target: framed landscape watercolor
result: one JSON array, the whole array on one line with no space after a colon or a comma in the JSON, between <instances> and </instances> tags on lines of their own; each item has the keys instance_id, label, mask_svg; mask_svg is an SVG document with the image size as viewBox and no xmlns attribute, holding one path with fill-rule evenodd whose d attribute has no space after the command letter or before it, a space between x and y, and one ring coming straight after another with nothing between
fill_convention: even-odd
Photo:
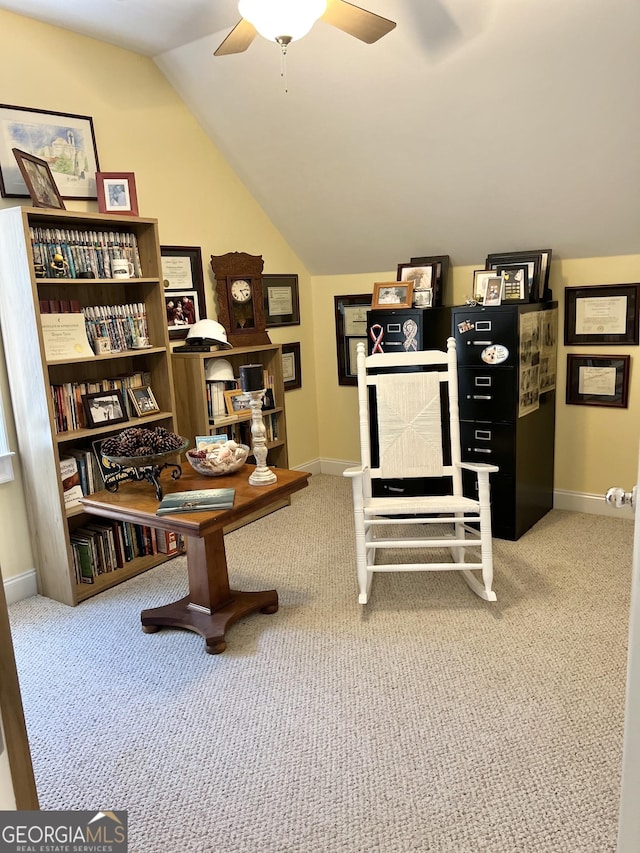
<instances>
[{"instance_id":1,"label":"framed landscape watercolor","mask_svg":"<svg viewBox=\"0 0 640 853\"><path fill-rule=\"evenodd\" d=\"M0 105L0 193L2 197L13 198L29 197L29 193L12 151L14 147L47 162L61 197L67 199L97 199L96 176L99 166L92 117L10 105Z\"/></svg>"}]
</instances>

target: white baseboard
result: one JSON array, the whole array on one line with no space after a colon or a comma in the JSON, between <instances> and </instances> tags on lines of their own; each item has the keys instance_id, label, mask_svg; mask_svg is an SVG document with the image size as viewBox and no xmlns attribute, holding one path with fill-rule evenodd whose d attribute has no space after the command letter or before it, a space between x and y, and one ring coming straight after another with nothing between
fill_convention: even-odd
<instances>
[{"instance_id":1,"label":"white baseboard","mask_svg":"<svg viewBox=\"0 0 640 853\"><path fill-rule=\"evenodd\" d=\"M7 604L9 605L37 594L37 577L35 569L31 569L16 576L8 578L4 582L4 587Z\"/></svg>"},{"instance_id":2,"label":"white baseboard","mask_svg":"<svg viewBox=\"0 0 640 853\"><path fill-rule=\"evenodd\" d=\"M618 510L606 502L603 495L577 493L561 490L554 490L553 505L555 509L630 519L634 518L633 508L626 506Z\"/></svg>"},{"instance_id":3,"label":"white baseboard","mask_svg":"<svg viewBox=\"0 0 640 853\"><path fill-rule=\"evenodd\" d=\"M292 470L305 471L311 473L312 475L317 474L324 473L321 468L321 459L316 459L297 466Z\"/></svg>"},{"instance_id":4,"label":"white baseboard","mask_svg":"<svg viewBox=\"0 0 640 853\"><path fill-rule=\"evenodd\" d=\"M358 461L347 461L339 460L324 459L320 460L321 466L321 473L337 476L342 476L343 473L347 468L356 466L360 464Z\"/></svg>"}]
</instances>

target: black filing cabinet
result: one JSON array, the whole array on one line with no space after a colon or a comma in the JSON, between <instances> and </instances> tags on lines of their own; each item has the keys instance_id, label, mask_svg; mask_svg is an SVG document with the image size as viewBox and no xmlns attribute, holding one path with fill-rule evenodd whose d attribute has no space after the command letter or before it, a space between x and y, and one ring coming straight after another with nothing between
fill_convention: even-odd
<instances>
[{"instance_id":1,"label":"black filing cabinet","mask_svg":"<svg viewBox=\"0 0 640 853\"><path fill-rule=\"evenodd\" d=\"M451 335L451 307L435 307L426 309L413 308L409 309L372 309L367 312L368 355L374 352L394 353L434 349L447 350L447 340ZM450 485L446 478L407 478L375 480L372 485L374 497L411 496L422 494L447 494L450 490ZM371 451L373 464L377 465L377 434L371 434Z\"/></svg>"},{"instance_id":2,"label":"black filing cabinet","mask_svg":"<svg viewBox=\"0 0 640 853\"><path fill-rule=\"evenodd\" d=\"M492 527L494 536L515 541L553 507L553 488L555 415L555 382L557 339L557 302L528 304L504 304L500 306L452 307L452 330L457 346L462 461L490 462L499 466L499 473L491 475ZM462 472L467 496L475 496L475 477L467 472Z\"/></svg>"}]
</instances>

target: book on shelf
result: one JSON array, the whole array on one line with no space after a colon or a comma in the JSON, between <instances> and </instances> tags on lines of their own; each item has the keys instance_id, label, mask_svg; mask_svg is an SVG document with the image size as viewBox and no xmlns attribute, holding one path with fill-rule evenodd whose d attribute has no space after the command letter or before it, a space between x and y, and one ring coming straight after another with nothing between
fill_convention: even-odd
<instances>
[{"instance_id":1,"label":"book on shelf","mask_svg":"<svg viewBox=\"0 0 640 853\"><path fill-rule=\"evenodd\" d=\"M91 229L78 228L72 229L41 226L31 226L29 230L34 264L45 267L48 271L55 254L63 256L67 266L69 278L86 277L89 273L92 278L112 278L111 264L113 260L124 258L134 265L135 277L142 277L142 272L136 234L127 232L115 231L98 231Z\"/></svg>"},{"instance_id":2,"label":"book on shelf","mask_svg":"<svg viewBox=\"0 0 640 853\"><path fill-rule=\"evenodd\" d=\"M79 498L83 498L83 493L80 475L76 458L72 456L62 457L59 461L60 474L63 490L64 503L66 508L75 506L79 506Z\"/></svg>"},{"instance_id":3,"label":"book on shelf","mask_svg":"<svg viewBox=\"0 0 640 853\"><path fill-rule=\"evenodd\" d=\"M192 490L183 492L177 492L163 496L156 513L159 516L170 514L203 511L214 511L233 508L235 489L231 488L220 488L218 489Z\"/></svg>"}]
</instances>

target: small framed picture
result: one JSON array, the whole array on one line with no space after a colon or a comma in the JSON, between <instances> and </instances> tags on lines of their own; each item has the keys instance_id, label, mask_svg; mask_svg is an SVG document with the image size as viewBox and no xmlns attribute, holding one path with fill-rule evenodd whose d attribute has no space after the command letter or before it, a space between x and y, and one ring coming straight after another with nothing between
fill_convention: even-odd
<instances>
[{"instance_id":1,"label":"small framed picture","mask_svg":"<svg viewBox=\"0 0 640 853\"><path fill-rule=\"evenodd\" d=\"M497 306L501 304L504 292L504 280L502 276L493 275L487 279L485 294L483 300L483 305L488 306Z\"/></svg>"},{"instance_id":2,"label":"small framed picture","mask_svg":"<svg viewBox=\"0 0 640 853\"><path fill-rule=\"evenodd\" d=\"M484 299L487 287L487 282L489 278L493 278L496 274L494 270L490 270L488 271L483 269L481 270L474 270L473 275L473 299L477 302L482 303Z\"/></svg>"},{"instance_id":3,"label":"small framed picture","mask_svg":"<svg viewBox=\"0 0 640 853\"><path fill-rule=\"evenodd\" d=\"M58 190L49 166L47 162L29 153L16 148L12 150L23 178L32 200L33 206L38 207L65 209L64 203Z\"/></svg>"},{"instance_id":4,"label":"small framed picture","mask_svg":"<svg viewBox=\"0 0 640 853\"><path fill-rule=\"evenodd\" d=\"M387 309L412 308L413 281L397 282L382 282L374 283L374 289L371 308L375 309Z\"/></svg>"},{"instance_id":5,"label":"small framed picture","mask_svg":"<svg viewBox=\"0 0 640 853\"><path fill-rule=\"evenodd\" d=\"M445 288L447 288L450 259L450 255L436 255L434 256L410 257L410 266L419 268L423 268L431 264L435 264L435 271L432 282L433 290L433 307L441 307L445 304L444 299Z\"/></svg>"},{"instance_id":6,"label":"small framed picture","mask_svg":"<svg viewBox=\"0 0 640 853\"><path fill-rule=\"evenodd\" d=\"M111 424L127 421L128 419L122 393L118 390L112 390L81 395L88 428L100 427Z\"/></svg>"},{"instance_id":7,"label":"small framed picture","mask_svg":"<svg viewBox=\"0 0 640 853\"><path fill-rule=\"evenodd\" d=\"M567 375L566 404L575 404L624 408L628 408L628 400L630 361L630 355L603 356L567 354Z\"/></svg>"},{"instance_id":8,"label":"small framed picture","mask_svg":"<svg viewBox=\"0 0 640 853\"><path fill-rule=\"evenodd\" d=\"M299 325L300 321L298 274L283 275L273 274L262 274L264 307L267 327Z\"/></svg>"},{"instance_id":9,"label":"small framed picture","mask_svg":"<svg viewBox=\"0 0 640 853\"><path fill-rule=\"evenodd\" d=\"M136 415L139 417L161 411L149 386L140 387L128 388L128 394L135 410Z\"/></svg>"},{"instance_id":10,"label":"small framed picture","mask_svg":"<svg viewBox=\"0 0 640 853\"><path fill-rule=\"evenodd\" d=\"M228 415L244 412L249 415L251 411L250 406L250 398L248 394L239 389L237 389L224 391L225 404Z\"/></svg>"},{"instance_id":11,"label":"small framed picture","mask_svg":"<svg viewBox=\"0 0 640 853\"><path fill-rule=\"evenodd\" d=\"M282 363L284 390L286 391L301 387L300 342L282 344Z\"/></svg>"},{"instance_id":12,"label":"small framed picture","mask_svg":"<svg viewBox=\"0 0 640 853\"><path fill-rule=\"evenodd\" d=\"M503 300L511 302L529 302L529 273L527 264L498 264L495 269L496 273L503 276L504 282L504 289Z\"/></svg>"},{"instance_id":13,"label":"small framed picture","mask_svg":"<svg viewBox=\"0 0 640 853\"><path fill-rule=\"evenodd\" d=\"M398 281L405 282L411 281L413 285L412 301L413 307L420 308L430 308L435 306L436 302L435 296L437 289L437 270L438 264L435 262L419 266L411 264L398 264Z\"/></svg>"},{"instance_id":14,"label":"small framed picture","mask_svg":"<svg viewBox=\"0 0 640 853\"><path fill-rule=\"evenodd\" d=\"M138 216L138 204L134 173L128 172L121 173L113 172L96 172L98 207L99 213L112 213L124 215Z\"/></svg>"}]
</instances>

